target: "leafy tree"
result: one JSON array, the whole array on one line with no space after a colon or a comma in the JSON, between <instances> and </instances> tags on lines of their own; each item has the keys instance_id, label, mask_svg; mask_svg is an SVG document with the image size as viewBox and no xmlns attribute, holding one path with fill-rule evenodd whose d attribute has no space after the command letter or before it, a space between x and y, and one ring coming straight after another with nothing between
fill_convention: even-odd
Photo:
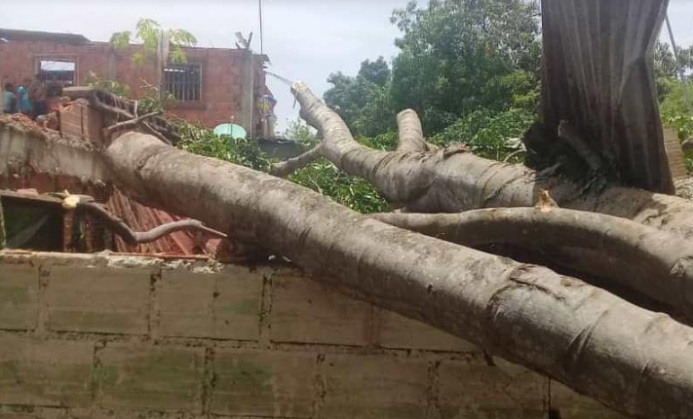
<instances>
[{"instance_id":1,"label":"leafy tree","mask_svg":"<svg viewBox=\"0 0 693 419\"><path fill-rule=\"evenodd\" d=\"M347 76L340 72L334 73L329 76L328 80L333 86L323 95L327 105L336 110L355 134L359 136L375 136L393 128L394 112L391 106L389 97L391 72L389 67L383 58L379 57L376 61L365 60L362 64L359 72L356 77Z\"/></svg>"},{"instance_id":2,"label":"leafy tree","mask_svg":"<svg viewBox=\"0 0 693 419\"><path fill-rule=\"evenodd\" d=\"M395 42L401 51L393 63L391 100L395 109L413 108L421 115L425 132L437 133L459 118L479 109L502 111L514 106L529 109L535 108L538 97L540 58L540 44L536 5L519 0L492 0L480 2L473 0L431 0L425 9L417 8L415 1L393 13L392 20L404 34Z\"/></svg>"},{"instance_id":3,"label":"leafy tree","mask_svg":"<svg viewBox=\"0 0 693 419\"><path fill-rule=\"evenodd\" d=\"M498 114L485 110L480 110L470 113L431 138L432 143L442 145L453 143L464 139L466 144L476 155L495 160L504 160L509 156L519 156L522 149L520 138L536 120L534 113L519 109L512 109Z\"/></svg>"},{"instance_id":4,"label":"leafy tree","mask_svg":"<svg viewBox=\"0 0 693 419\"><path fill-rule=\"evenodd\" d=\"M678 82L679 76L679 71L676 60L672 51L668 44L658 41L654 49L654 69L658 92L660 100L664 100ZM678 58L685 77L690 78L690 71L693 70L693 46L686 48L678 47Z\"/></svg>"},{"instance_id":5,"label":"leafy tree","mask_svg":"<svg viewBox=\"0 0 693 419\"><path fill-rule=\"evenodd\" d=\"M287 139L294 141L303 145L306 149L312 147L317 144L318 141L315 129L309 126L301 119L299 118L288 122L288 126L283 135Z\"/></svg>"},{"instance_id":6,"label":"leafy tree","mask_svg":"<svg viewBox=\"0 0 693 419\"><path fill-rule=\"evenodd\" d=\"M389 66L381 55L377 60L373 61L367 60L362 63L358 76L380 87L385 87L390 79L391 73Z\"/></svg>"},{"instance_id":7,"label":"leafy tree","mask_svg":"<svg viewBox=\"0 0 693 419\"><path fill-rule=\"evenodd\" d=\"M122 51L134 42L139 42L142 46L132 57L133 62L141 65L150 59L156 56L159 44L160 33L163 31L170 43L170 58L173 63L184 63L188 60L183 49L184 46L194 46L198 43L196 39L190 32L180 29L170 29L164 30L159 23L152 19L142 18L137 22L135 32L129 31L123 31L114 33L111 37L110 42L114 49Z\"/></svg>"}]
</instances>

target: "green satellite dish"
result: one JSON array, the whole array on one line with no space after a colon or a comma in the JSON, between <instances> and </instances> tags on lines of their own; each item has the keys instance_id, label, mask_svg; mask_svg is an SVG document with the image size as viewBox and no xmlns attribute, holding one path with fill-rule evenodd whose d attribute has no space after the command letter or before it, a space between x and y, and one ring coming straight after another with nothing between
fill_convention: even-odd
<instances>
[{"instance_id":1,"label":"green satellite dish","mask_svg":"<svg viewBox=\"0 0 693 419\"><path fill-rule=\"evenodd\" d=\"M225 124L221 124L215 127L213 131L216 135L224 136L228 136L234 139L245 139L247 135L246 130L242 127L235 124L227 123Z\"/></svg>"}]
</instances>

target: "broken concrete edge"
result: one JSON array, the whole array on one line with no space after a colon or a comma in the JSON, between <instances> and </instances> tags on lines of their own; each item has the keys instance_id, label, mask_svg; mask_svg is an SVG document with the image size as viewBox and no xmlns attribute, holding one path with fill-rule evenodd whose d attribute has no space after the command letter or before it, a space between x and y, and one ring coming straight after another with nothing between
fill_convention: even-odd
<instances>
[{"instance_id":1,"label":"broken concrete edge","mask_svg":"<svg viewBox=\"0 0 693 419\"><path fill-rule=\"evenodd\" d=\"M35 174L62 175L73 176L85 184L97 184L107 182L111 179L111 175L92 146L88 142L73 138L63 137L58 134L39 134L33 130L28 130L20 124L14 123L4 123L0 118L0 148L2 152L4 161L0 161L0 175L13 175L31 169Z\"/></svg>"},{"instance_id":2,"label":"broken concrete edge","mask_svg":"<svg viewBox=\"0 0 693 419\"><path fill-rule=\"evenodd\" d=\"M18 114L5 114L0 116L0 128L11 129L41 140L45 142L47 146L58 145L65 145L87 151L94 151L94 145L91 141L86 141L78 137L64 135L58 131L53 130L42 127L24 115Z\"/></svg>"},{"instance_id":3,"label":"broken concrete edge","mask_svg":"<svg viewBox=\"0 0 693 419\"><path fill-rule=\"evenodd\" d=\"M35 266L39 264L47 266L78 266L86 268L103 268L134 269L155 271L160 270L186 270L193 274L225 274L245 271L263 275L270 274L282 276L305 276L299 268L288 264L273 266L250 266L234 264L224 264L212 259L201 259L197 257L175 256L158 257L154 255L145 255L118 253L107 251L92 254L74 253L41 252L11 249L1 249L0 254L0 264L28 264Z\"/></svg>"}]
</instances>

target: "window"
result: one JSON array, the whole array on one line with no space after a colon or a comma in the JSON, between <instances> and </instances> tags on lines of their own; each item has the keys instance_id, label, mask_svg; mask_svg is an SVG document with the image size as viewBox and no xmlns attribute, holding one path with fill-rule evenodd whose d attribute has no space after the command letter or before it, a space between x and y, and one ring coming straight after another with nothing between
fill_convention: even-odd
<instances>
[{"instance_id":1,"label":"window","mask_svg":"<svg viewBox=\"0 0 693 419\"><path fill-rule=\"evenodd\" d=\"M57 85L62 87L73 86L75 82L76 65L74 60L52 59L41 59L38 63L38 74L40 80L50 85Z\"/></svg>"},{"instance_id":2,"label":"window","mask_svg":"<svg viewBox=\"0 0 693 419\"><path fill-rule=\"evenodd\" d=\"M183 65L170 65L164 69L163 85L165 90L173 95L175 99L182 102L201 101L201 66L198 64L185 64Z\"/></svg>"}]
</instances>

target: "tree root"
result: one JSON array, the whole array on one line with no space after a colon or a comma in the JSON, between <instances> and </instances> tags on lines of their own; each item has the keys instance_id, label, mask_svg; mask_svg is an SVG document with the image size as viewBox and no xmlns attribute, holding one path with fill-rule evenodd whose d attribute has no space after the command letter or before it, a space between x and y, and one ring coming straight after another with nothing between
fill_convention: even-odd
<instances>
[{"instance_id":1,"label":"tree root","mask_svg":"<svg viewBox=\"0 0 693 419\"><path fill-rule=\"evenodd\" d=\"M550 212L534 208L498 208L467 211L459 214L423 214L399 213L375 214L374 218L389 224L455 243L477 248L492 244L512 245L531 251L548 251L552 254L560 254L564 248L577 249L589 252L588 257L566 257L551 260L558 265L563 265L572 270L607 279L611 282L663 303L693 322L693 243L666 232L624 219L606 215L551 207ZM595 262L593 253L610 262L606 264Z\"/></svg>"}]
</instances>

